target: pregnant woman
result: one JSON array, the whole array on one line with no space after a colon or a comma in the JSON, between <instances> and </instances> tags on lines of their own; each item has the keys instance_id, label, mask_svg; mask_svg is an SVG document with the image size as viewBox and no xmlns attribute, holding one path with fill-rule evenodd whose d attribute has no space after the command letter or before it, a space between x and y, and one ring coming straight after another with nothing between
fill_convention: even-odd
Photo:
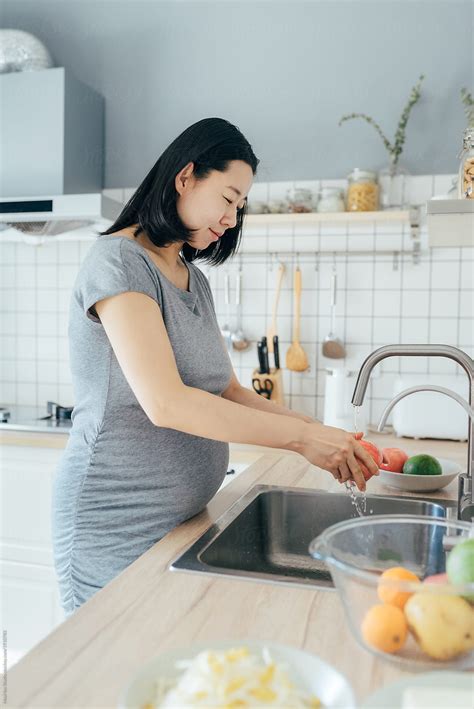
<instances>
[{"instance_id":1,"label":"pregnant woman","mask_svg":"<svg viewBox=\"0 0 474 709\"><path fill-rule=\"evenodd\" d=\"M229 441L295 450L312 463L329 471L340 482L352 479L362 491L366 486L359 462L374 474L378 467L353 434L327 426L265 399L238 383L220 332L208 279L194 263L223 264L238 248L248 195L259 161L239 129L224 119L208 118L191 125L168 146L131 198L114 224L99 235L82 262L72 293L69 318L70 363L75 399L71 432L54 481L52 523L55 565L64 611L68 616L172 529L204 509L225 478L229 457Z\"/></svg>"}]
</instances>

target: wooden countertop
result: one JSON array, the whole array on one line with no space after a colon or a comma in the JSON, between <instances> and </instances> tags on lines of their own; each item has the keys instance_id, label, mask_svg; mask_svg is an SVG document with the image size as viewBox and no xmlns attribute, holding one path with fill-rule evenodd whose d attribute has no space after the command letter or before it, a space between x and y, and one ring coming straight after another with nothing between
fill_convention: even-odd
<instances>
[{"instance_id":1,"label":"wooden countertop","mask_svg":"<svg viewBox=\"0 0 474 709\"><path fill-rule=\"evenodd\" d=\"M351 634L337 592L268 584L254 581L168 571L169 564L243 494L255 484L265 484L324 489L340 493L341 488L328 473L312 466L301 456L265 448L263 456L231 483L220 491L201 514L176 528L133 563L11 668L7 676L7 706L36 707L114 707L124 684L151 657L161 652L199 642L211 643L223 639L252 639L285 644L314 653L340 670L350 682L359 701L377 688L408 674L376 658L358 646ZM371 433L369 438L381 446L397 445L410 453L425 452L466 463L467 444L455 442L403 439ZM429 493L430 497L456 499L456 485L452 484L437 493ZM369 485L369 493L392 494L375 478Z\"/></svg>"}]
</instances>

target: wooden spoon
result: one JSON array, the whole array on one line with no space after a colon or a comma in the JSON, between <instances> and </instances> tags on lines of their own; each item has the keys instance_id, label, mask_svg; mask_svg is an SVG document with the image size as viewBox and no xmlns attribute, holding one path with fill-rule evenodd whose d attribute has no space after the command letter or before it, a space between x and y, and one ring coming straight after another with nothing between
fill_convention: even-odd
<instances>
[{"instance_id":1,"label":"wooden spoon","mask_svg":"<svg viewBox=\"0 0 474 709\"><path fill-rule=\"evenodd\" d=\"M282 262L279 265L277 277L277 282L273 305L272 320L271 324L268 328L266 333L268 350L271 354L274 352L273 338L277 333L277 326L276 324L277 312L282 282L285 270L285 266Z\"/></svg>"},{"instance_id":2,"label":"wooden spoon","mask_svg":"<svg viewBox=\"0 0 474 709\"><path fill-rule=\"evenodd\" d=\"M305 371L309 366L307 356L299 341L300 331L300 315L301 293L301 272L298 266L295 271L294 285L295 303L295 314L293 328L293 341L286 354L286 368L293 371Z\"/></svg>"}]
</instances>

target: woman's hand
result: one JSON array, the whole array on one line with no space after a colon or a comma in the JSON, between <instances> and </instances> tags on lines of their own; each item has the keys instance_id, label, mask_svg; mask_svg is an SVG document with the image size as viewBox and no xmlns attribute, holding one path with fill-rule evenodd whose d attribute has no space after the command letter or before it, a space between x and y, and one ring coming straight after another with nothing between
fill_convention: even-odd
<instances>
[{"instance_id":1,"label":"woman's hand","mask_svg":"<svg viewBox=\"0 0 474 709\"><path fill-rule=\"evenodd\" d=\"M363 433L352 434L342 429L317 423L308 424L301 453L309 462L330 472L340 483L353 479L359 490L366 491L366 480L358 462L363 462L371 475L378 475L378 466L365 448L357 442L363 437Z\"/></svg>"}]
</instances>

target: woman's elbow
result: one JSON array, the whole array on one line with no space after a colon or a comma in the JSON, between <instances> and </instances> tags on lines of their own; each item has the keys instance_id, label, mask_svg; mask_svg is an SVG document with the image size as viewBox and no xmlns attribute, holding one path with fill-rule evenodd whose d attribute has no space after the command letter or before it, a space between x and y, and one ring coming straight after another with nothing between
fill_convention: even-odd
<instances>
[{"instance_id":1,"label":"woman's elbow","mask_svg":"<svg viewBox=\"0 0 474 709\"><path fill-rule=\"evenodd\" d=\"M186 391L187 387L183 386L178 389L168 392L166 396L162 397L157 401L155 401L151 414L147 414L155 426L166 428L175 428L177 423L182 417L182 413L186 407Z\"/></svg>"}]
</instances>

